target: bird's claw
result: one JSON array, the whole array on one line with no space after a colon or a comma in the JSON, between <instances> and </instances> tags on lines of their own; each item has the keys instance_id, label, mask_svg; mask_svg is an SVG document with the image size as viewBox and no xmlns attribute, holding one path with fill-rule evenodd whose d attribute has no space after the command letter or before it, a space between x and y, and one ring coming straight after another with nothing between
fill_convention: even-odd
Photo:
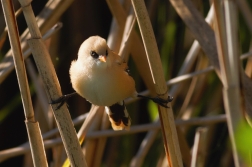
<instances>
[{"instance_id":1,"label":"bird's claw","mask_svg":"<svg viewBox=\"0 0 252 167\"><path fill-rule=\"evenodd\" d=\"M58 104L59 102L59 104L56 109L57 110L61 108L68 99L74 95L76 95L76 92L69 94L61 96L61 97L55 100L53 100L50 102L48 103L51 104Z\"/></svg>"},{"instance_id":2,"label":"bird's claw","mask_svg":"<svg viewBox=\"0 0 252 167\"><path fill-rule=\"evenodd\" d=\"M48 103L50 104L57 104L63 102L61 101L65 101L65 95L64 95L59 98L55 100L50 100L52 101Z\"/></svg>"},{"instance_id":3,"label":"bird's claw","mask_svg":"<svg viewBox=\"0 0 252 167\"><path fill-rule=\"evenodd\" d=\"M169 108L167 105L169 105L167 104L173 100L173 97L170 96L169 95L167 99L163 99L159 97L152 97L144 96L140 94L136 95L141 98L143 98L151 100L156 103L162 106L162 107Z\"/></svg>"},{"instance_id":4,"label":"bird's claw","mask_svg":"<svg viewBox=\"0 0 252 167\"><path fill-rule=\"evenodd\" d=\"M56 109L57 110L61 108L64 104L68 98L66 95L64 95L59 98L55 100L53 100L48 104L59 104Z\"/></svg>"},{"instance_id":5,"label":"bird's claw","mask_svg":"<svg viewBox=\"0 0 252 167\"><path fill-rule=\"evenodd\" d=\"M167 99L163 99L159 97L152 98L152 101L162 106L162 107L169 108L167 105L169 105L167 104L173 100L173 97L169 96L168 97Z\"/></svg>"}]
</instances>

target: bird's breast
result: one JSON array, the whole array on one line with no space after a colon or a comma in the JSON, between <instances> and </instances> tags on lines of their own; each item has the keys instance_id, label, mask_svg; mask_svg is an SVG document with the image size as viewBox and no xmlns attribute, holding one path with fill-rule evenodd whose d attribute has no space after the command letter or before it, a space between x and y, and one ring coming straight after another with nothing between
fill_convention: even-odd
<instances>
[{"instance_id":1,"label":"bird's breast","mask_svg":"<svg viewBox=\"0 0 252 167\"><path fill-rule=\"evenodd\" d=\"M103 106L110 106L118 102L123 100L128 97L132 96L135 92L135 84L133 78L132 78L126 74L123 70L114 68L109 68L111 69L102 70L98 71L100 70L95 71L90 69L91 71L88 72L84 70L78 74L76 73L71 74L71 70L70 69L70 74L73 87L76 91L78 93L85 98L90 102L96 105ZM72 78L76 78L73 80L77 80L77 82L73 83Z\"/></svg>"}]
</instances>

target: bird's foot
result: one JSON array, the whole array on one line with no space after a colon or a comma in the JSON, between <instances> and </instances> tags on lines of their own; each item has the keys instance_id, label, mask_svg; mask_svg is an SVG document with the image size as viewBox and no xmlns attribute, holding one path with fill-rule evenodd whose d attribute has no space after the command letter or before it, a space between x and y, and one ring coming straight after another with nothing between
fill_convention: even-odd
<instances>
[{"instance_id":1,"label":"bird's foot","mask_svg":"<svg viewBox=\"0 0 252 167\"><path fill-rule=\"evenodd\" d=\"M139 94L136 96L143 98L151 100L161 106L166 108L170 108L166 105L169 105L167 104L173 100L173 97L170 96L169 95L167 99L163 99L159 97L152 97L144 96Z\"/></svg>"},{"instance_id":2,"label":"bird's foot","mask_svg":"<svg viewBox=\"0 0 252 167\"><path fill-rule=\"evenodd\" d=\"M67 100L71 97L77 94L78 93L74 92L73 93L61 96L61 97L55 100L53 100L48 104L59 104L56 109L56 110L60 109Z\"/></svg>"}]
</instances>

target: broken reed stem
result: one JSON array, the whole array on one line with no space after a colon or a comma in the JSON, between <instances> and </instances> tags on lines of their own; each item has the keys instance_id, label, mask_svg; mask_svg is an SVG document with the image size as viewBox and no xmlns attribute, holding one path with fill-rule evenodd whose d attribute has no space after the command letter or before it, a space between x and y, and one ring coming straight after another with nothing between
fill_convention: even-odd
<instances>
[{"instance_id":1,"label":"broken reed stem","mask_svg":"<svg viewBox=\"0 0 252 167\"><path fill-rule=\"evenodd\" d=\"M31 99L29 87L25 68L24 61L21 49L19 35L14 11L12 1L6 0L2 0L2 5L6 23L7 27L12 50L15 67L18 81L22 100L24 110L25 114L25 121L28 134L28 138L29 138L32 156L34 166L39 167L46 167L48 166L42 138L40 128L34 117L34 113Z\"/></svg>"},{"instance_id":2,"label":"broken reed stem","mask_svg":"<svg viewBox=\"0 0 252 167\"><path fill-rule=\"evenodd\" d=\"M218 49L218 54L220 62L220 72L223 85L223 95L225 111L227 116L227 123L229 131L229 134L232 146L234 162L236 167L242 166L241 158L237 151L237 141L234 134L237 127L240 121L242 121L242 115L241 102L240 95L241 97L240 88L240 78L239 74L240 66L240 62L238 56L238 48L237 39L238 41L237 18L238 20L236 5L235 7L234 1L230 0L218 1L220 0L214 0L215 14L216 36L216 41Z\"/></svg>"},{"instance_id":3,"label":"broken reed stem","mask_svg":"<svg viewBox=\"0 0 252 167\"><path fill-rule=\"evenodd\" d=\"M154 34L148 14L143 0L131 0L135 12L143 41L152 77L155 88L156 93L162 98L167 98L168 92L163 72L162 65L159 54L157 45ZM173 112L171 108L166 108L159 106L159 114L164 142L165 149L168 163L170 167L181 167L183 166L180 149L175 125L174 120Z\"/></svg>"},{"instance_id":4,"label":"broken reed stem","mask_svg":"<svg viewBox=\"0 0 252 167\"><path fill-rule=\"evenodd\" d=\"M22 7L25 18L30 32L31 38L28 42L33 54L37 67L42 78L50 101L57 99L62 96L59 83L49 54L43 41L41 38L41 34L38 27L34 14L31 7L31 0L19 0ZM63 105L60 109L56 110L57 104L52 106L54 113L55 119L61 135L65 149L72 166L87 166L86 163L83 152L82 152L73 124L66 105Z\"/></svg>"}]
</instances>

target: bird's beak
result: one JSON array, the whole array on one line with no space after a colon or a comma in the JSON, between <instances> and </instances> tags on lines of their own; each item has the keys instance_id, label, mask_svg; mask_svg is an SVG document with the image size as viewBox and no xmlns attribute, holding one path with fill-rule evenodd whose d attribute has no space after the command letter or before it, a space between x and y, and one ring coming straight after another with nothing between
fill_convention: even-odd
<instances>
[{"instance_id":1,"label":"bird's beak","mask_svg":"<svg viewBox=\"0 0 252 167\"><path fill-rule=\"evenodd\" d=\"M98 59L102 62L106 62L106 56L102 55L101 56L100 55Z\"/></svg>"}]
</instances>

